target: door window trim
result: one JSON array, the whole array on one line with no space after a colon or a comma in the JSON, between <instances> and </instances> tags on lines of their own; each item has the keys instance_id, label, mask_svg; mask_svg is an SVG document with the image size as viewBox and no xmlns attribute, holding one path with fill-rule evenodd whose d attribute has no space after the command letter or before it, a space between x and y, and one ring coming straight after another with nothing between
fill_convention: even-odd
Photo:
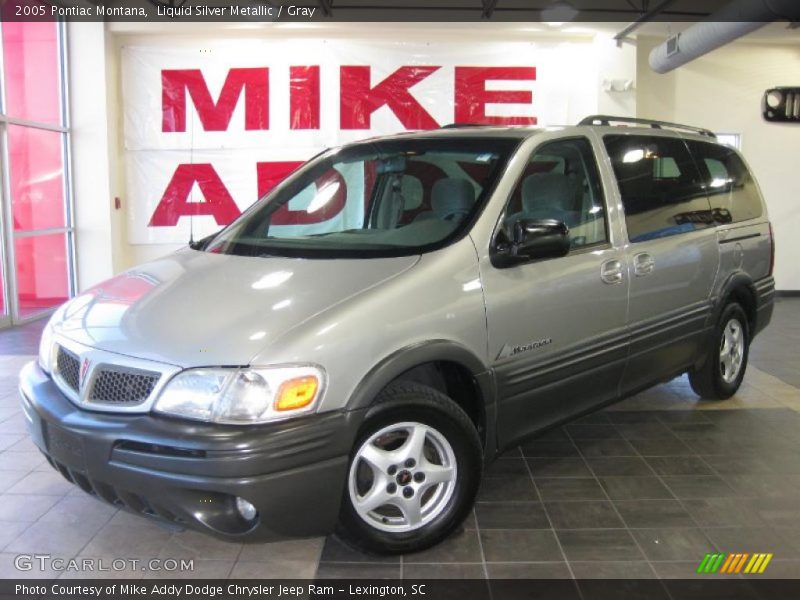
<instances>
[{"instance_id":1,"label":"door window trim","mask_svg":"<svg viewBox=\"0 0 800 600\"><path fill-rule=\"evenodd\" d=\"M532 149L529 153L523 169L517 177L511 189L511 194L505 201L501 212L492 230L489 243L489 256L495 252L497 239L507 215L508 206L514 193L519 187L526 176L525 171L533 156L542 148L551 144L569 141L582 140L587 143L594 159L595 170L602 194L602 202L604 210L604 227L606 240L571 248L566 255L558 258L533 259L519 263L516 267L544 261L556 260L600 250L611 249L613 245L611 239L608 198L596 149L592 139L586 135L572 135L564 137L551 139L543 141ZM490 261L495 269L501 268Z\"/></svg>"}]
</instances>

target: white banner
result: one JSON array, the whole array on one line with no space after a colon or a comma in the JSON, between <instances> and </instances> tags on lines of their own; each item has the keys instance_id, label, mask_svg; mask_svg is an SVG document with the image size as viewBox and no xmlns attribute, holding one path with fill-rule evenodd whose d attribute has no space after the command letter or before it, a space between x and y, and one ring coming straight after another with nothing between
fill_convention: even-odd
<instances>
[{"instance_id":1,"label":"white banner","mask_svg":"<svg viewBox=\"0 0 800 600\"><path fill-rule=\"evenodd\" d=\"M455 122L552 125L571 124L598 109L598 58L592 42L420 44L397 43L369 44L319 40L299 40L288 42L223 40L194 47L125 47L122 56L125 139L128 191L129 241L134 244L187 242L191 220L195 240L221 228L300 163L325 148L373 136L415 129L428 129Z\"/></svg>"}]
</instances>

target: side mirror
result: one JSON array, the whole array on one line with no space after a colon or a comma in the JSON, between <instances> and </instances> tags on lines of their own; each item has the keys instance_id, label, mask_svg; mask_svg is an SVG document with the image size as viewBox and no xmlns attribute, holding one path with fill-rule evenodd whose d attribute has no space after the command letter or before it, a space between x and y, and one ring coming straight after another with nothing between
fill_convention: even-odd
<instances>
[{"instance_id":1,"label":"side mirror","mask_svg":"<svg viewBox=\"0 0 800 600\"><path fill-rule=\"evenodd\" d=\"M493 261L497 267L506 267L532 260L565 256L570 251L570 243L569 230L565 223L554 219L527 219L520 217L513 223L512 240L498 243L493 256Z\"/></svg>"}]
</instances>

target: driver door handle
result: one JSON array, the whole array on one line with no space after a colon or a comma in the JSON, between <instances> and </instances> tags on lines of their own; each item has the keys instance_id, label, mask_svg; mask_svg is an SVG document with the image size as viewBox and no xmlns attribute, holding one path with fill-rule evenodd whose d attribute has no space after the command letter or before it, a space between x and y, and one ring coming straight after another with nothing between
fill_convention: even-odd
<instances>
[{"instance_id":1,"label":"driver door handle","mask_svg":"<svg viewBox=\"0 0 800 600\"><path fill-rule=\"evenodd\" d=\"M634 263L634 270L635 276L639 277L648 275L653 272L655 264L653 257L650 254L646 253L639 253L633 257Z\"/></svg>"},{"instance_id":2,"label":"driver door handle","mask_svg":"<svg viewBox=\"0 0 800 600\"><path fill-rule=\"evenodd\" d=\"M603 282L610 285L622 283L624 278L623 268L622 264L619 260L614 259L603 262L601 266L601 278Z\"/></svg>"}]
</instances>

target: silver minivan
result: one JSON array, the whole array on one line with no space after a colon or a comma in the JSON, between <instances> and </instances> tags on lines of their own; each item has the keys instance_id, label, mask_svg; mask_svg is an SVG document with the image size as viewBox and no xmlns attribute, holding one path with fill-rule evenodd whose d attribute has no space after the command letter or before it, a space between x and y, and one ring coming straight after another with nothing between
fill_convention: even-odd
<instances>
[{"instance_id":1,"label":"silver minivan","mask_svg":"<svg viewBox=\"0 0 800 600\"><path fill-rule=\"evenodd\" d=\"M327 151L312 159L220 233L94 287L57 309L43 333L39 358L21 372L21 395L32 438L54 468L86 492L138 514L235 541L337 533L357 548L378 553L409 552L433 545L457 528L472 508L486 463L531 435L685 373L701 398L726 399L736 392L746 371L749 342L770 321L773 305L773 237L760 191L740 154L705 130L660 122L597 116L569 128L543 129L460 126L374 139Z\"/></svg>"}]
</instances>

